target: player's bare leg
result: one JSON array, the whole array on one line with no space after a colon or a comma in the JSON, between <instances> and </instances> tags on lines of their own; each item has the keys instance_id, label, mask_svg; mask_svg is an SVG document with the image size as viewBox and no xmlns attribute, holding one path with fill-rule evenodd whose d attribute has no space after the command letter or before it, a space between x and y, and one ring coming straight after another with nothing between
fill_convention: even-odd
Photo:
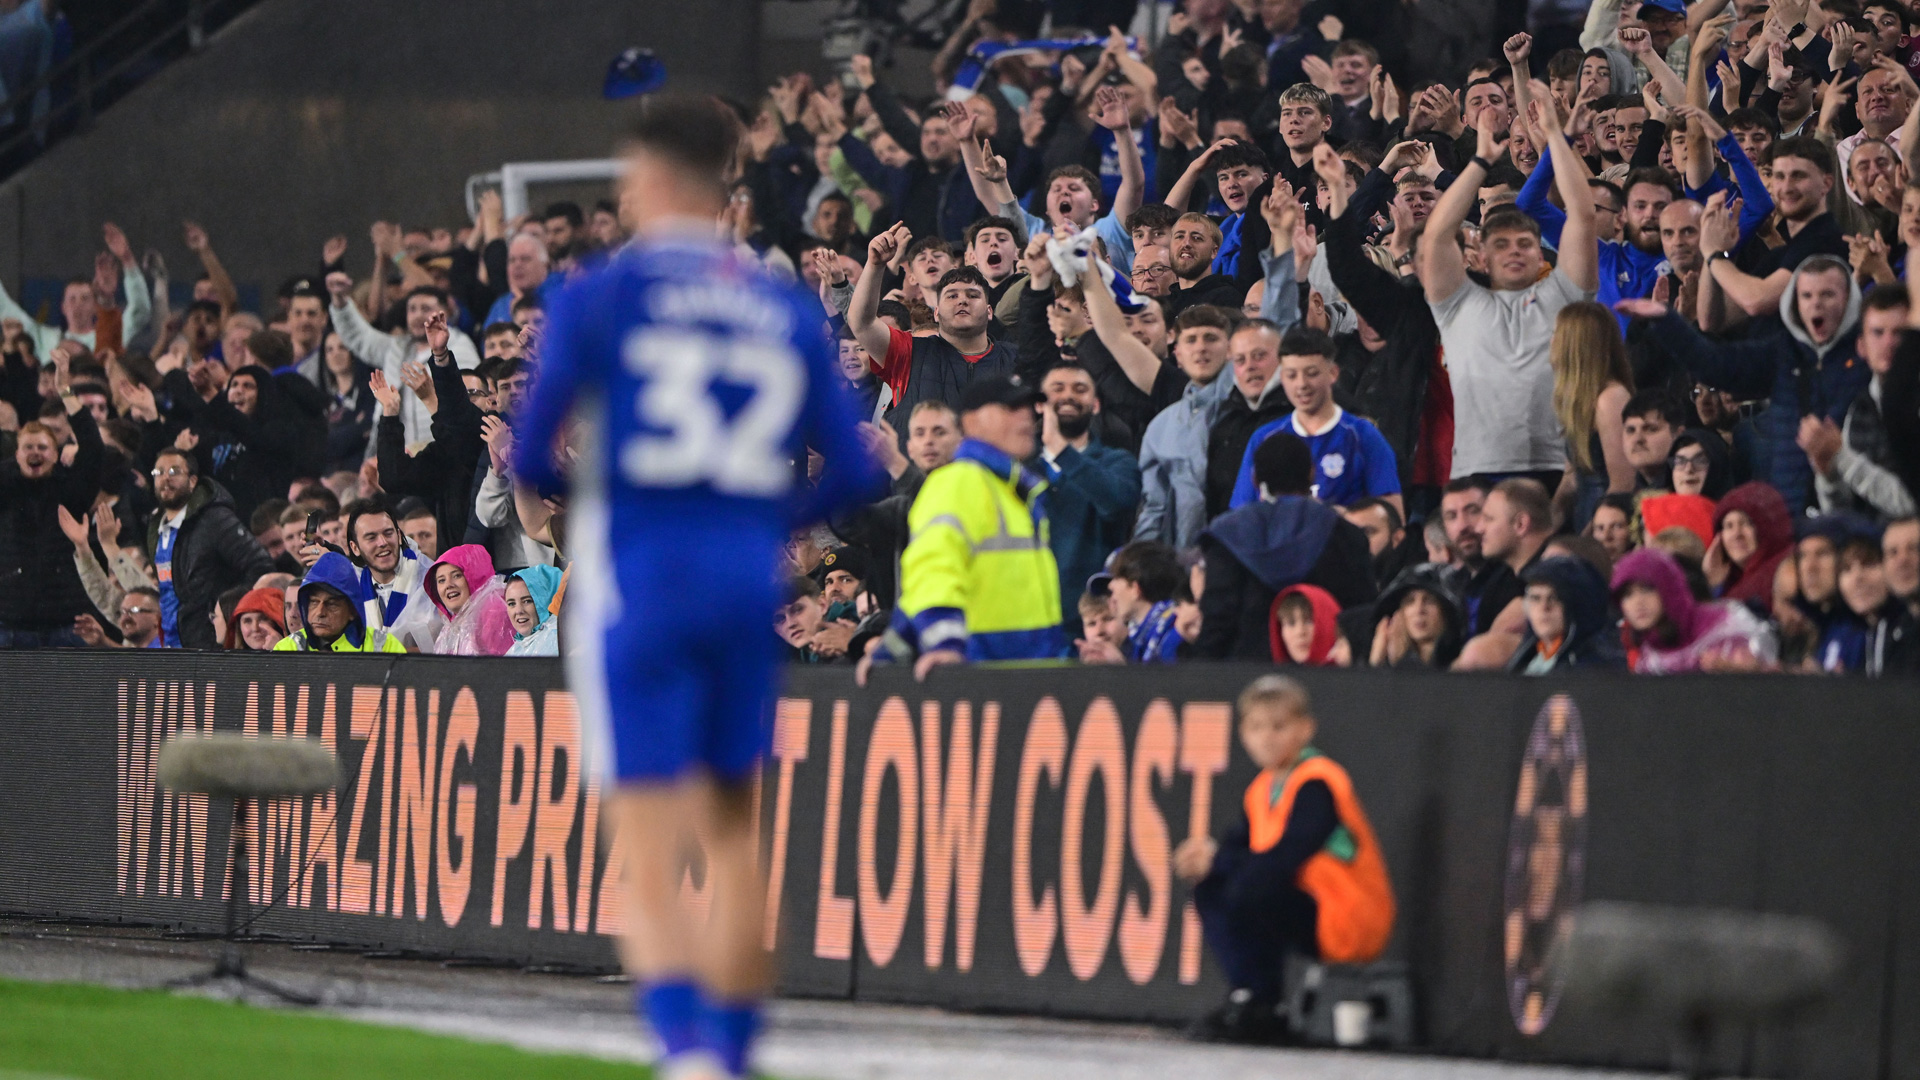
<instances>
[{"instance_id":1,"label":"player's bare leg","mask_svg":"<svg viewBox=\"0 0 1920 1080\"><path fill-rule=\"evenodd\" d=\"M703 1005L696 980L697 947L679 889L686 851L694 843L693 817L706 803L705 792L690 782L623 787L611 800L615 842L622 846L625 865L626 929L619 942L624 967L636 978L638 1004L664 1048L663 1066L671 1068L691 1062L702 1048Z\"/></svg>"},{"instance_id":2,"label":"player's bare leg","mask_svg":"<svg viewBox=\"0 0 1920 1080\"><path fill-rule=\"evenodd\" d=\"M751 784L719 785L703 779L668 786L625 788L615 799L615 815L627 865L628 929L622 940L623 961L640 982L643 1005L671 1061L693 1061L694 1050L708 1050L728 1075L744 1075L748 1051L758 1028L760 1003L771 987L772 963L760 940L766 895L756 851ZM697 824L705 823L707 878L712 897L706 928L697 932L683 905L680 885Z\"/></svg>"},{"instance_id":3,"label":"player's bare leg","mask_svg":"<svg viewBox=\"0 0 1920 1080\"><path fill-rule=\"evenodd\" d=\"M706 852L708 880L713 892L699 969L703 984L721 1001L756 1002L765 997L771 988L773 972L771 955L763 946L766 886L759 862L753 818L753 789L751 784L707 784L709 833Z\"/></svg>"}]
</instances>

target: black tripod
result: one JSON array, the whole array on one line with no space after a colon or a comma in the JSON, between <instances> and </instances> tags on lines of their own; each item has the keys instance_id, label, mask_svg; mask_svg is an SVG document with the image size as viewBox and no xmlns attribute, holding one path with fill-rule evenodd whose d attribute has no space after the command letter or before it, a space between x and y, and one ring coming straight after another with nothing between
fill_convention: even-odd
<instances>
[{"instance_id":1,"label":"black tripod","mask_svg":"<svg viewBox=\"0 0 1920 1080\"><path fill-rule=\"evenodd\" d=\"M232 813L227 881L229 889L220 953L211 970L169 981L169 987L199 987L231 979L242 988L253 988L291 1004L312 1006L320 1004L320 998L293 990L249 973L239 941L240 915L247 886L247 799L236 794L232 799Z\"/></svg>"}]
</instances>

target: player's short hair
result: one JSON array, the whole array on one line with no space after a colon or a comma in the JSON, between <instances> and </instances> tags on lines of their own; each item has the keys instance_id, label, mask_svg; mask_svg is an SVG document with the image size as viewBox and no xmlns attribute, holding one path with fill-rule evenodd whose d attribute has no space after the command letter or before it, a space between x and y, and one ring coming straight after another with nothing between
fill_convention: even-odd
<instances>
[{"instance_id":1,"label":"player's short hair","mask_svg":"<svg viewBox=\"0 0 1920 1080\"><path fill-rule=\"evenodd\" d=\"M957 426L959 422L959 413L955 406L945 400L934 398L921 400L912 407L909 414L909 422L922 413L936 411L947 414Z\"/></svg>"},{"instance_id":2,"label":"player's short hair","mask_svg":"<svg viewBox=\"0 0 1920 1080\"><path fill-rule=\"evenodd\" d=\"M741 125L738 116L710 96L678 93L650 94L626 131L627 138L632 146L667 158L684 167L687 174L718 187L739 145Z\"/></svg>"},{"instance_id":3,"label":"player's short hair","mask_svg":"<svg viewBox=\"0 0 1920 1080\"><path fill-rule=\"evenodd\" d=\"M1558 80L1576 78L1585 61L1585 54L1578 49L1569 47L1562 49L1554 54L1549 60L1546 68L1549 80Z\"/></svg>"},{"instance_id":4,"label":"player's short hair","mask_svg":"<svg viewBox=\"0 0 1920 1080\"><path fill-rule=\"evenodd\" d=\"M1779 130L1778 121L1772 114L1754 107L1746 106L1735 110L1728 114L1725 124L1726 129L1730 131L1742 128L1758 128L1766 131L1771 136L1777 137Z\"/></svg>"},{"instance_id":5,"label":"player's short hair","mask_svg":"<svg viewBox=\"0 0 1920 1080\"><path fill-rule=\"evenodd\" d=\"M1634 169L1628 173L1622 186L1625 191L1629 192L1635 187L1643 184L1656 186L1667 190L1673 199L1679 199L1682 194L1679 183L1671 172L1659 166L1650 166Z\"/></svg>"},{"instance_id":6,"label":"player's short hair","mask_svg":"<svg viewBox=\"0 0 1920 1080\"><path fill-rule=\"evenodd\" d=\"M1332 50L1330 60L1336 60L1351 56L1360 56L1365 58L1372 64L1379 64L1379 54L1377 49L1367 41L1354 38L1347 38L1339 42Z\"/></svg>"},{"instance_id":7,"label":"player's short hair","mask_svg":"<svg viewBox=\"0 0 1920 1080\"><path fill-rule=\"evenodd\" d=\"M169 446L156 453L156 461L162 457L171 457L179 459L185 467L189 476L197 477L199 473L199 461L194 453ZM42 426L41 430L51 436L51 431ZM23 425L21 435L27 434L27 426Z\"/></svg>"},{"instance_id":8,"label":"player's short hair","mask_svg":"<svg viewBox=\"0 0 1920 1080\"><path fill-rule=\"evenodd\" d=\"M558 201L548 205L542 215L542 221L557 218L564 218L572 227L577 228L581 227L584 221L584 216L580 206L576 203L571 201Z\"/></svg>"},{"instance_id":9,"label":"player's short hair","mask_svg":"<svg viewBox=\"0 0 1920 1080\"><path fill-rule=\"evenodd\" d=\"M1528 534L1550 533L1553 527L1551 498L1544 486L1537 481L1524 477L1513 477L1496 484L1493 490L1503 495L1515 512L1526 515L1529 519Z\"/></svg>"},{"instance_id":10,"label":"player's short hair","mask_svg":"<svg viewBox=\"0 0 1920 1080\"><path fill-rule=\"evenodd\" d=\"M1048 174L1043 190L1051 187L1056 180L1066 178L1081 180L1090 190L1098 202L1103 196L1103 187L1097 175L1082 165L1064 165L1054 169Z\"/></svg>"},{"instance_id":11,"label":"player's short hair","mask_svg":"<svg viewBox=\"0 0 1920 1080\"><path fill-rule=\"evenodd\" d=\"M1374 509L1382 510L1388 522L1389 532L1404 528L1404 522L1400 513L1389 500L1373 497L1367 497L1355 501L1344 508L1349 514Z\"/></svg>"},{"instance_id":12,"label":"player's short hair","mask_svg":"<svg viewBox=\"0 0 1920 1080\"><path fill-rule=\"evenodd\" d=\"M1908 290L1897 288L1877 288L1866 295L1863 306L1863 311L1907 311L1909 306Z\"/></svg>"},{"instance_id":13,"label":"player's short hair","mask_svg":"<svg viewBox=\"0 0 1920 1080\"><path fill-rule=\"evenodd\" d=\"M437 515L425 501L416 496L408 496L401 501L395 509L396 521L402 523L419 519L424 517L437 519Z\"/></svg>"}]
</instances>

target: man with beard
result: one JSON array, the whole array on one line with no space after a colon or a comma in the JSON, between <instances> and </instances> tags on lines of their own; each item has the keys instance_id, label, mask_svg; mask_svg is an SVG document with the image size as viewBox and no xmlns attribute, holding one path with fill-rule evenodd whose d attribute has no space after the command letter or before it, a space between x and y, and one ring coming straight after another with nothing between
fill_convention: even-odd
<instances>
[{"instance_id":1,"label":"man with beard","mask_svg":"<svg viewBox=\"0 0 1920 1080\"><path fill-rule=\"evenodd\" d=\"M1052 526L1049 540L1058 570L1063 595L1080 590L1089 577L1101 570L1108 553L1127 542L1140 499L1141 473L1132 453L1103 444L1091 436L1092 421L1101 408L1091 373L1076 364L1063 363L1053 366L1043 377L1039 452L1026 466L1048 480L1048 514ZM1078 609L1063 613L1069 638L1079 633Z\"/></svg>"},{"instance_id":2,"label":"man with beard","mask_svg":"<svg viewBox=\"0 0 1920 1080\"><path fill-rule=\"evenodd\" d=\"M1621 240L1598 240L1598 302L1611 308L1620 299L1649 297L1662 274L1671 266L1663 250L1660 222L1662 213L1681 196L1676 183L1668 172L1656 167L1633 170L1622 185L1626 196L1620 218ZM1555 170L1551 157L1544 158L1523 187L1515 205L1541 225L1542 240L1558 248L1567 218L1566 212L1548 202L1548 193L1553 190Z\"/></svg>"},{"instance_id":3,"label":"man with beard","mask_svg":"<svg viewBox=\"0 0 1920 1080\"><path fill-rule=\"evenodd\" d=\"M1462 592L1466 617L1466 633L1471 638L1491 629L1502 611L1524 594L1524 586L1501 559L1488 559L1483 551L1483 511L1492 486L1481 477L1464 477L1448 483L1441 499L1441 517L1449 543L1467 574Z\"/></svg>"},{"instance_id":4,"label":"man with beard","mask_svg":"<svg viewBox=\"0 0 1920 1080\"><path fill-rule=\"evenodd\" d=\"M0 592L0 649L45 647L51 645L77 646L81 642L72 629L76 618L92 609L74 563L72 545L66 542L58 516L62 507L77 520L85 520L97 492L104 447L91 414L68 387L62 395L77 449L72 465L60 464L61 450L52 430L42 422L32 420L20 427L12 462L0 469L0 580L7 584Z\"/></svg>"},{"instance_id":5,"label":"man with beard","mask_svg":"<svg viewBox=\"0 0 1920 1080\"><path fill-rule=\"evenodd\" d=\"M193 454L168 447L157 456L153 472L154 494L158 507L147 529L147 543L160 585L162 629L168 647L218 648L211 619L212 605L220 594L237 585L249 584L274 569L273 560L237 514L227 493L216 482L201 479Z\"/></svg>"},{"instance_id":6,"label":"man with beard","mask_svg":"<svg viewBox=\"0 0 1920 1080\"><path fill-rule=\"evenodd\" d=\"M1169 237L1174 283L1166 301L1168 319L1176 319L1188 309L1202 304L1232 308L1238 307L1246 286L1237 284L1231 274L1214 273L1212 267L1221 243L1221 229L1203 213L1185 213L1176 221Z\"/></svg>"},{"instance_id":7,"label":"man with beard","mask_svg":"<svg viewBox=\"0 0 1920 1080\"><path fill-rule=\"evenodd\" d=\"M1188 206L1203 174L1213 176L1219 195L1229 214L1218 226L1209 272L1232 279L1238 276L1241 265L1240 254L1244 244L1256 242L1253 234L1242 237L1242 230L1260 219L1256 201L1262 197L1272 171L1266 155L1253 143L1222 137L1195 158L1167 196L1167 204L1177 209ZM1170 239L1175 253L1175 268L1184 281L1198 280L1199 275L1181 269L1180 221ZM1243 289L1259 276L1257 271L1239 285ZM1262 247L1266 243L1264 222L1258 228Z\"/></svg>"},{"instance_id":8,"label":"man with beard","mask_svg":"<svg viewBox=\"0 0 1920 1080\"><path fill-rule=\"evenodd\" d=\"M849 327L871 355L877 358L876 373L892 389L893 403L885 419L897 430L903 429L919 401L940 400L957 407L966 387L979 377L1014 374L1017 353L1011 345L993 342L986 331L994 313L988 301L988 281L978 269L965 266L948 271L938 282L933 295L937 333L918 338L879 321L877 315L886 267L899 248L913 239L905 224L898 224L870 241L867 262L855 288L847 314Z\"/></svg>"},{"instance_id":9,"label":"man with beard","mask_svg":"<svg viewBox=\"0 0 1920 1080\"><path fill-rule=\"evenodd\" d=\"M1901 151L1900 131L1910 106L1907 88L1913 83L1895 60L1875 60L1875 66L1860 77L1856 91L1855 112L1862 129L1838 142L1834 148L1840 175L1849 175L1849 166L1854 150L1867 140L1883 142L1896 151ZM1856 203L1864 200L1848 191Z\"/></svg>"},{"instance_id":10,"label":"man with beard","mask_svg":"<svg viewBox=\"0 0 1920 1080\"><path fill-rule=\"evenodd\" d=\"M363 594L368 598L364 614L368 625L390 629L408 643L402 628L402 617L410 612L437 614L425 591L425 572L430 562L408 546L391 509L380 499L363 499L350 503L344 509L347 533L346 553L357 565ZM423 649L432 643L431 632L415 642ZM417 618L408 622L431 622Z\"/></svg>"},{"instance_id":11,"label":"man with beard","mask_svg":"<svg viewBox=\"0 0 1920 1080\"><path fill-rule=\"evenodd\" d=\"M1834 255L1844 263L1850 255L1845 236L1826 206L1836 176L1834 155L1826 145L1814 137L1791 137L1774 141L1762 163L1771 168L1768 184L1788 242L1777 249L1751 237L1743 243L1736 229L1720 219L1731 216L1719 208L1720 194L1709 201L1703 222L1701 248L1705 264L1697 304L1700 326L1711 333L1726 327L1728 308L1736 308L1752 319L1777 314L1795 270L1812 255Z\"/></svg>"}]
</instances>

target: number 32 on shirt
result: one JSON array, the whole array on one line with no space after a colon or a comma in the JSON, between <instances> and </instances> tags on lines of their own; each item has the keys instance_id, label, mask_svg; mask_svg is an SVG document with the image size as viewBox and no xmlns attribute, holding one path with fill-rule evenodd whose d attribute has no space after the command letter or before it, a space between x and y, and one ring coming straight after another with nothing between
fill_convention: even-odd
<instances>
[{"instance_id":1,"label":"number 32 on shirt","mask_svg":"<svg viewBox=\"0 0 1920 1080\"><path fill-rule=\"evenodd\" d=\"M624 479L638 487L677 488L706 483L726 495L769 498L785 495L794 479L785 446L804 401L807 377L800 357L785 342L733 338L683 326L644 326L630 333L622 348L626 371L642 381L635 403L635 415L644 430L622 441L618 463ZM716 381L750 390L746 403L729 417L715 393Z\"/></svg>"}]
</instances>

